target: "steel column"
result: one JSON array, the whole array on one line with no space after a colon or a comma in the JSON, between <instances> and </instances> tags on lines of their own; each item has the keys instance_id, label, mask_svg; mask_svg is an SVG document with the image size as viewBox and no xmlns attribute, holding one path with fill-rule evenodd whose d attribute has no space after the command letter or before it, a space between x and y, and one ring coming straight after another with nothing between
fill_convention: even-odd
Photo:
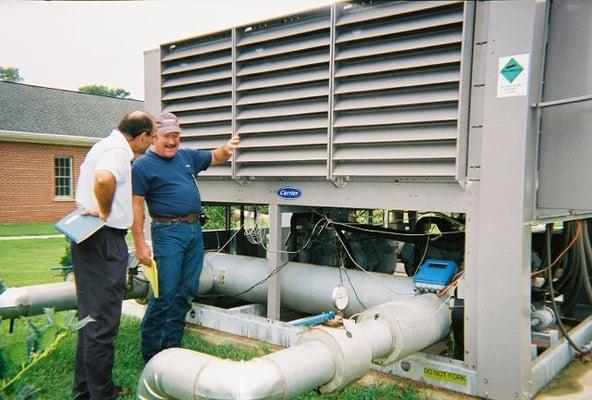
<instances>
[{"instance_id":1,"label":"steel column","mask_svg":"<svg viewBox=\"0 0 592 400\"><path fill-rule=\"evenodd\" d=\"M281 207L276 204L269 204L269 219L270 223L269 232L269 237L267 257L270 267L270 273L280 266L283 259L281 251L282 251L281 211ZM282 272L276 272L268 279L267 308L267 316L269 319L280 320L281 295L281 291L279 275Z\"/></svg>"},{"instance_id":2,"label":"steel column","mask_svg":"<svg viewBox=\"0 0 592 400\"><path fill-rule=\"evenodd\" d=\"M535 115L530 106L538 97L538 87L542 49L545 3L532 1L489 2L486 86L484 99L479 208L476 236L478 252L477 256L476 321L477 326L471 329L477 349L478 393L482 397L499 399L530 398L531 363L529 306L530 302L530 263L531 233L529 223L533 217L534 168L536 152ZM516 56L528 54L530 67L525 63L522 74L526 74L526 94L498 97L498 87L504 78L500 72L500 57Z\"/></svg>"}]
</instances>

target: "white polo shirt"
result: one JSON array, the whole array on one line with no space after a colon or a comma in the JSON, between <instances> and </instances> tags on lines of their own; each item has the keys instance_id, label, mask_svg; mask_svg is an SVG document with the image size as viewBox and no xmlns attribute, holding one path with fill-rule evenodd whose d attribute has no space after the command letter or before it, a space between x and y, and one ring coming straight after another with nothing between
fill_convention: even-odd
<instances>
[{"instance_id":1,"label":"white polo shirt","mask_svg":"<svg viewBox=\"0 0 592 400\"><path fill-rule=\"evenodd\" d=\"M76 203L79 208L90 209L99 207L94 192L95 171L100 170L106 170L112 173L116 180L116 188L110 214L106 222L107 226L120 229L127 229L131 227L133 219L132 202L131 169L131 162L134 155L124 135L117 130L113 130L109 136L96 143L90 150L81 166L76 194Z\"/></svg>"}]
</instances>

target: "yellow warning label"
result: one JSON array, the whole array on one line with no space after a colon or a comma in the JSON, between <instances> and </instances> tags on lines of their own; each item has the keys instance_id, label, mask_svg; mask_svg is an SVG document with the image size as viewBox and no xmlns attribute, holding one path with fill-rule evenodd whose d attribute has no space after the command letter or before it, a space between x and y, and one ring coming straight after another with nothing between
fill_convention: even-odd
<instances>
[{"instance_id":1,"label":"yellow warning label","mask_svg":"<svg viewBox=\"0 0 592 400\"><path fill-rule=\"evenodd\" d=\"M439 370L431 368L424 368L424 377L442 381L453 383L459 385L467 385L468 379L466 375L464 375L447 371Z\"/></svg>"}]
</instances>

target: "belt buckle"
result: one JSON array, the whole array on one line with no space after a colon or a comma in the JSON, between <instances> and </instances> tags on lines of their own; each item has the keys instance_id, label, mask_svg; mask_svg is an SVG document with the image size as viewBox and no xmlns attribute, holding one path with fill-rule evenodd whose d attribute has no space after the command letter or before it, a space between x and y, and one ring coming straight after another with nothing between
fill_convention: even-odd
<instances>
[{"instance_id":1,"label":"belt buckle","mask_svg":"<svg viewBox=\"0 0 592 400\"><path fill-rule=\"evenodd\" d=\"M194 213L190 213L192 214L188 214L185 220L187 222L192 224L197 222L198 220L198 215Z\"/></svg>"}]
</instances>

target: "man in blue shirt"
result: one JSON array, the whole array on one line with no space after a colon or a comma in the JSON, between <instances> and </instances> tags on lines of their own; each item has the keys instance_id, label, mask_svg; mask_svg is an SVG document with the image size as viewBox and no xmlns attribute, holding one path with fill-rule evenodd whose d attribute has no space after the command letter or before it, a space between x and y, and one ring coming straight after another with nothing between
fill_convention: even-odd
<instances>
[{"instance_id":1,"label":"man in blue shirt","mask_svg":"<svg viewBox=\"0 0 592 400\"><path fill-rule=\"evenodd\" d=\"M181 130L177 117L171 113L163 113L156 120L158 136L153 149L134 162L132 172L134 222L132 228L137 259L144 265L150 265L152 253L146 243L143 230L144 222L144 204L146 203L152 219L151 229L154 257L158 265L159 297L150 299L141 327L142 349L143 358L147 363L157 352L172 347L180 347L185 325L185 317L191 306L191 301L197 293L204 255L203 239L199 219L201 208L201 200L195 175L213 165L224 163L230 158L240 141L238 137L231 138L225 145L211 151L180 149L180 136Z\"/></svg>"}]
</instances>

